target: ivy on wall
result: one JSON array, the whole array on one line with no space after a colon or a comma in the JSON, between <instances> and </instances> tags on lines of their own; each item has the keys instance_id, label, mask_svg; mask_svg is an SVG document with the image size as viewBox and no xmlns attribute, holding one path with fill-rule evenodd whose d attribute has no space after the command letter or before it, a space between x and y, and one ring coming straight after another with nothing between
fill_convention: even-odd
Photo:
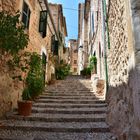
<instances>
[{"instance_id":1,"label":"ivy on wall","mask_svg":"<svg viewBox=\"0 0 140 140\"><path fill-rule=\"evenodd\" d=\"M11 14L7 12L2 12L4 11L0 12L0 48L2 51L3 52L7 52L11 54L12 55L18 54L19 50L23 50L26 46L27 48L28 42L28 35L26 34L24 29L25 29L23 24L21 22L20 24L19 16L20 18L20 13L18 12L14 15Z\"/></svg>"}]
</instances>

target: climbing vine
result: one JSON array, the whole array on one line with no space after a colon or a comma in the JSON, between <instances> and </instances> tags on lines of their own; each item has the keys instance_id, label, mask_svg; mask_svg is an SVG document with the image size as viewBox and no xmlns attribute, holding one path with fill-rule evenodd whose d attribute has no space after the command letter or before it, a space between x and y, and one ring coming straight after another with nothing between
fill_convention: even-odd
<instances>
[{"instance_id":1,"label":"climbing vine","mask_svg":"<svg viewBox=\"0 0 140 140\"><path fill-rule=\"evenodd\" d=\"M14 15L11 14L7 12L2 12L4 11L0 12L0 49L2 50L2 54L4 52L11 53L9 54L14 55L18 53L20 49L21 50L23 50L26 46L27 48L28 42L28 35L26 34L24 29L25 29L22 23L20 23L19 16L20 18L20 13L18 12Z\"/></svg>"}]
</instances>

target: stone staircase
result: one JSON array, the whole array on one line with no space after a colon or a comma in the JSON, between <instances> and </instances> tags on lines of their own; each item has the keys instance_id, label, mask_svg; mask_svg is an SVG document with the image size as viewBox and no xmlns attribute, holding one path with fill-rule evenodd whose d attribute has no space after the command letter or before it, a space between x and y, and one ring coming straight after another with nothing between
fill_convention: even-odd
<instances>
[{"instance_id":1,"label":"stone staircase","mask_svg":"<svg viewBox=\"0 0 140 140\"><path fill-rule=\"evenodd\" d=\"M44 93L34 102L32 110L32 115L27 117L19 116L16 111L11 113L6 114L8 119L0 121L0 140L111 140L113 136L110 132L108 125L105 122L107 107L107 105L103 98L98 96L92 92L91 82L87 79L83 79L79 77L74 76L70 77L63 81L57 81L57 83L48 87Z\"/></svg>"}]
</instances>

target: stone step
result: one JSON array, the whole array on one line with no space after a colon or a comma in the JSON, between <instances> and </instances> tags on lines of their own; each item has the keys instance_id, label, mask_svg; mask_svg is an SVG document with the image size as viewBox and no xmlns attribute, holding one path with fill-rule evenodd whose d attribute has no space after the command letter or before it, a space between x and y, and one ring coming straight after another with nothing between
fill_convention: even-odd
<instances>
[{"instance_id":1,"label":"stone step","mask_svg":"<svg viewBox=\"0 0 140 140\"><path fill-rule=\"evenodd\" d=\"M48 113L59 114L57 113L62 114L99 114L106 113L107 109L108 108L73 108L69 109L65 108L66 109L58 108L45 108L33 107L32 109L32 113Z\"/></svg>"},{"instance_id":2,"label":"stone step","mask_svg":"<svg viewBox=\"0 0 140 140\"><path fill-rule=\"evenodd\" d=\"M39 102L44 103L68 103L66 104L70 103L71 105L71 103L82 104L96 104L96 103L100 104L105 103L105 101L99 100L80 100L70 99L72 100L68 99L62 99L64 100L56 99L39 99L34 102L39 103Z\"/></svg>"},{"instance_id":3,"label":"stone step","mask_svg":"<svg viewBox=\"0 0 140 140\"><path fill-rule=\"evenodd\" d=\"M55 93L47 93L44 95L53 96L69 96L67 97L71 96L75 97L79 97L86 96L84 97L88 96L95 97L95 96L94 94L90 93L85 94L73 93L75 94L63 93L59 93L55 92L57 93L53 92ZM99 96L101 97L102 99L103 96ZM97 95L95 95L98 97L100 97Z\"/></svg>"},{"instance_id":4,"label":"stone step","mask_svg":"<svg viewBox=\"0 0 140 140\"><path fill-rule=\"evenodd\" d=\"M5 129L20 130L24 130L24 128L27 132L29 130L36 131L34 130L49 132L76 132L74 133L81 132L83 133L90 132L88 133L93 132L109 132L109 128L106 123L100 122L79 122L81 123L77 122L46 122L30 121L26 121L10 120L6 120L6 122L3 121L1 124L0 130L1 129Z\"/></svg>"},{"instance_id":5,"label":"stone step","mask_svg":"<svg viewBox=\"0 0 140 140\"><path fill-rule=\"evenodd\" d=\"M105 112L104 114L70 114L72 115L66 114L55 114L39 113L32 113L32 115L26 117L18 115L16 112L12 112L12 113L7 114L7 119L21 120L32 121L38 121L42 122L40 121L51 122L104 122L106 117L106 116Z\"/></svg>"},{"instance_id":6,"label":"stone step","mask_svg":"<svg viewBox=\"0 0 140 140\"><path fill-rule=\"evenodd\" d=\"M28 130L28 132L23 130L1 130L0 133L0 140L111 140L112 136L113 137L111 133L93 133L95 132L91 133L70 133L72 132L67 133L50 132L39 131L35 130L32 134L32 131Z\"/></svg>"},{"instance_id":7,"label":"stone step","mask_svg":"<svg viewBox=\"0 0 140 140\"><path fill-rule=\"evenodd\" d=\"M47 99L45 98L50 99L86 99L84 100L91 99L105 99L99 96L92 96L94 95L90 96L72 96L68 95L64 96L63 94L63 96L59 95L53 96L45 94L41 95L40 94L39 98Z\"/></svg>"},{"instance_id":8,"label":"stone step","mask_svg":"<svg viewBox=\"0 0 140 140\"><path fill-rule=\"evenodd\" d=\"M91 108L95 107L93 108L107 107L107 104L106 103L98 104L68 104L64 103L66 104L56 103L34 103L33 105L34 107L38 107L43 108L41 107L45 108L46 106L46 108L50 107L55 108L88 108L86 107Z\"/></svg>"},{"instance_id":9,"label":"stone step","mask_svg":"<svg viewBox=\"0 0 140 140\"><path fill-rule=\"evenodd\" d=\"M46 90L44 91L47 92L70 92L68 93L75 92L93 92L93 89L81 90L76 89L78 88L72 89L68 89L70 88L64 89L60 88L62 89L56 88L52 88L54 89Z\"/></svg>"},{"instance_id":10,"label":"stone step","mask_svg":"<svg viewBox=\"0 0 140 140\"><path fill-rule=\"evenodd\" d=\"M62 94L67 95L72 95L70 96L75 95L76 95L83 96L81 95L85 96L92 95L92 96L96 93L92 92L88 91L89 92L83 92L75 91L69 92L71 91L53 91L49 92L50 91L44 93L51 94L60 94L64 95Z\"/></svg>"}]
</instances>

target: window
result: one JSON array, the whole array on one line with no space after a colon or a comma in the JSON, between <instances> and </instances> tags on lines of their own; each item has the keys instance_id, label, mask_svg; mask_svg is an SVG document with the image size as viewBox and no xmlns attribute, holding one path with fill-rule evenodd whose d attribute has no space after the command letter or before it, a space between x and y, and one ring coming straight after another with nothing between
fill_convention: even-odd
<instances>
[{"instance_id":1,"label":"window","mask_svg":"<svg viewBox=\"0 0 140 140\"><path fill-rule=\"evenodd\" d=\"M51 50L53 54L54 55L58 55L58 52L59 42L55 40L55 35L52 35L51 40Z\"/></svg>"},{"instance_id":2,"label":"window","mask_svg":"<svg viewBox=\"0 0 140 140\"><path fill-rule=\"evenodd\" d=\"M77 60L74 60L74 64L77 64Z\"/></svg>"},{"instance_id":3,"label":"window","mask_svg":"<svg viewBox=\"0 0 140 140\"><path fill-rule=\"evenodd\" d=\"M74 68L74 72L77 72L77 68Z\"/></svg>"},{"instance_id":4,"label":"window","mask_svg":"<svg viewBox=\"0 0 140 140\"><path fill-rule=\"evenodd\" d=\"M78 53L78 50L75 50L72 52L77 53Z\"/></svg>"},{"instance_id":5,"label":"window","mask_svg":"<svg viewBox=\"0 0 140 140\"><path fill-rule=\"evenodd\" d=\"M55 47L55 35L52 35L51 40L51 52L54 53Z\"/></svg>"},{"instance_id":6,"label":"window","mask_svg":"<svg viewBox=\"0 0 140 140\"><path fill-rule=\"evenodd\" d=\"M30 14L31 13L28 5L24 2L23 5L22 17L22 21L27 29L29 28Z\"/></svg>"},{"instance_id":7,"label":"window","mask_svg":"<svg viewBox=\"0 0 140 140\"><path fill-rule=\"evenodd\" d=\"M39 29L39 31L43 38L46 37L46 33L47 23L47 11L41 11L40 14Z\"/></svg>"},{"instance_id":8,"label":"window","mask_svg":"<svg viewBox=\"0 0 140 140\"><path fill-rule=\"evenodd\" d=\"M59 42L58 41L54 41L54 52L53 53L54 55L58 55L58 50Z\"/></svg>"}]
</instances>

